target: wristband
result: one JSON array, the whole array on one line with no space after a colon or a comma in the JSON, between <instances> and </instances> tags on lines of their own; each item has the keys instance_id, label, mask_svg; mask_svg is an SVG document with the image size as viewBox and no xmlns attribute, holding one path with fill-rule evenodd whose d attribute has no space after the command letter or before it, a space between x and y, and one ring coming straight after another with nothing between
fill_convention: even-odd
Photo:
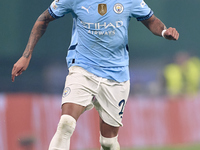
<instances>
[{"instance_id":1,"label":"wristband","mask_svg":"<svg viewBox=\"0 0 200 150\"><path fill-rule=\"evenodd\" d=\"M161 34L163 38L164 37L165 39L164 34L166 31L166 29L164 29Z\"/></svg>"}]
</instances>

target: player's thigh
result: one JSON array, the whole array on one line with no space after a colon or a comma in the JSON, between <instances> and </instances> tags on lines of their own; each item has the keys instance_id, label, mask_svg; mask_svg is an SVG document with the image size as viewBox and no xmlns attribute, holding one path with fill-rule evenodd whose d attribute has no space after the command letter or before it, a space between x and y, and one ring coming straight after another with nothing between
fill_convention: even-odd
<instances>
[{"instance_id":1,"label":"player's thigh","mask_svg":"<svg viewBox=\"0 0 200 150\"><path fill-rule=\"evenodd\" d=\"M84 106L73 103L64 103L62 106L62 115L65 115L63 114L68 115L69 115L73 117L74 119L78 120L79 116L83 113L86 107Z\"/></svg>"},{"instance_id":2,"label":"player's thigh","mask_svg":"<svg viewBox=\"0 0 200 150\"><path fill-rule=\"evenodd\" d=\"M108 138L116 137L118 135L119 127L115 127L108 124L104 122L101 118L100 116L100 131L102 136Z\"/></svg>"}]
</instances>

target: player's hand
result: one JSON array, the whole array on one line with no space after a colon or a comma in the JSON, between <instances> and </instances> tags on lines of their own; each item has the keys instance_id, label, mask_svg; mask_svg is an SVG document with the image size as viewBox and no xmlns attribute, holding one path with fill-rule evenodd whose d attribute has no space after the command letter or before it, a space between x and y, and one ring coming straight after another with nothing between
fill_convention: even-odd
<instances>
[{"instance_id":1,"label":"player's hand","mask_svg":"<svg viewBox=\"0 0 200 150\"><path fill-rule=\"evenodd\" d=\"M170 28L167 29L164 33L164 37L169 40L178 40L179 36L179 34L175 28L170 27Z\"/></svg>"},{"instance_id":2,"label":"player's hand","mask_svg":"<svg viewBox=\"0 0 200 150\"><path fill-rule=\"evenodd\" d=\"M11 73L12 77L11 75L12 82L14 82L16 76L18 76L22 74L22 72L26 70L29 64L31 58L25 58L23 55L14 65L12 71L12 75Z\"/></svg>"}]
</instances>

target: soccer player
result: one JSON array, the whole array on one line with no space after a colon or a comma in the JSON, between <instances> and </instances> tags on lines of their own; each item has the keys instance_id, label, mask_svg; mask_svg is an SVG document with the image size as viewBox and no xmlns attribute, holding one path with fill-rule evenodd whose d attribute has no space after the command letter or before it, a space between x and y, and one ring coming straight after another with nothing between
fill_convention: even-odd
<instances>
[{"instance_id":1,"label":"soccer player","mask_svg":"<svg viewBox=\"0 0 200 150\"><path fill-rule=\"evenodd\" d=\"M62 98L62 114L58 125L57 130L50 143L49 150L69 150L70 138L75 128L77 119L86 110L90 110L94 105L100 115L100 142L102 150L119 150L120 148L118 141L118 131L120 126L122 126L122 119L124 108L128 98L130 84L129 79L129 64L128 33L128 27L131 16L140 21L154 34L169 40L178 40L179 34L175 28L168 28L155 16L153 12L143 0L100 0L96 1L88 0L54 0L49 8L40 15L34 25L24 52L21 58L14 64L12 72L12 81L14 82L15 77L21 75L27 68L31 59L33 50L36 44L40 38L45 32L49 23L50 22L58 18L62 18L66 13L71 13L73 17L73 25L71 43L68 49L68 54L66 58L69 70L69 74L67 76Z\"/></svg>"}]
</instances>

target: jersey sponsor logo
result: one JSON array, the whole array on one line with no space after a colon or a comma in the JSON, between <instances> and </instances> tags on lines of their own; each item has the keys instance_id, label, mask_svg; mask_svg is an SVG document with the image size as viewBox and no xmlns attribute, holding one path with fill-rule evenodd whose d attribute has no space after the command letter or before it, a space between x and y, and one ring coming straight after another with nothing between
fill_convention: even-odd
<instances>
[{"instance_id":1,"label":"jersey sponsor logo","mask_svg":"<svg viewBox=\"0 0 200 150\"><path fill-rule=\"evenodd\" d=\"M98 13L103 16L104 15L107 13L107 5L105 4L98 4Z\"/></svg>"},{"instance_id":2,"label":"jersey sponsor logo","mask_svg":"<svg viewBox=\"0 0 200 150\"><path fill-rule=\"evenodd\" d=\"M145 0L143 0L140 4L142 8L147 4L143 1Z\"/></svg>"},{"instance_id":3,"label":"jersey sponsor logo","mask_svg":"<svg viewBox=\"0 0 200 150\"><path fill-rule=\"evenodd\" d=\"M86 8L83 6L80 8L83 9L87 11L89 14L89 8L92 6L90 6L87 8Z\"/></svg>"},{"instance_id":4,"label":"jersey sponsor logo","mask_svg":"<svg viewBox=\"0 0 200 150\"><path fill-rule=\"evenodd\" d=\"M123 12L124 8L122 4L118 3L114 5L114 9L115 13L119 14Z\"/></svg>"},{"instance_id":5,"label":"jersey sponsor logo","mask_svg":"<svg viewBox=\"0 0 200 150\"><path fill-rule=\"evenodd\" d=\"M88 29L88 33L90 34L101 35L99 36L103 35L107 35L112 36L110 35L115 35L115 29L118 28L122 27L123 25L123 21L116 21L113 23L109 22L111 23L102 22L104 23L89 23L81 21L81 23L83 26L84 27ZM111 30L108 30L104 31L104 29L108 29L107 28Z\"/></svg>"},{"instance_id":6,"label":"jersey sponsor logo","mask_svg":"<svg viewBox=\"0 0 200 150\"><path fill-rule=\"evenodd\" d=\"M123 21L116 21L113 23L109 22L111 23L102 22L104 23L89 23L81 21L81 23L85 28L90 29L107 29L109 27L115 28L119 28L119 27L123 26Z\"/></svg>"},{"instance_id":7,"label":"jersey sponsor logo","mask_svg":"<svg viewBox=\"0 0 200 150\"><path fill-rule=\"evenodd\" d=\"M63 92L63 98L69 95L71 91L72 90L68 87L66 87Z\"/></svg>"},{"instance_id":8,"label":"jersey sponsor logo","mask_svg":"<svg viewBox=\"0 0 200 150\"><path fill-rule=\"evenodd\" d=\"M52 4L52 8L56 10L57 8L56 1L53 1Z\"/></svg>"},{"instance_id":9,"label":"jersey sponsor logo","mask_svg":"<svg viewBox=\"0 0 200 150\"><path fill-rule=\"evenodd\" d=\"M98 31L88 30L89 35L90 34L97 35L101 36L106 35L110 36L115 35L115 30L105 31Z\"/></svg>"}]
</instances>

